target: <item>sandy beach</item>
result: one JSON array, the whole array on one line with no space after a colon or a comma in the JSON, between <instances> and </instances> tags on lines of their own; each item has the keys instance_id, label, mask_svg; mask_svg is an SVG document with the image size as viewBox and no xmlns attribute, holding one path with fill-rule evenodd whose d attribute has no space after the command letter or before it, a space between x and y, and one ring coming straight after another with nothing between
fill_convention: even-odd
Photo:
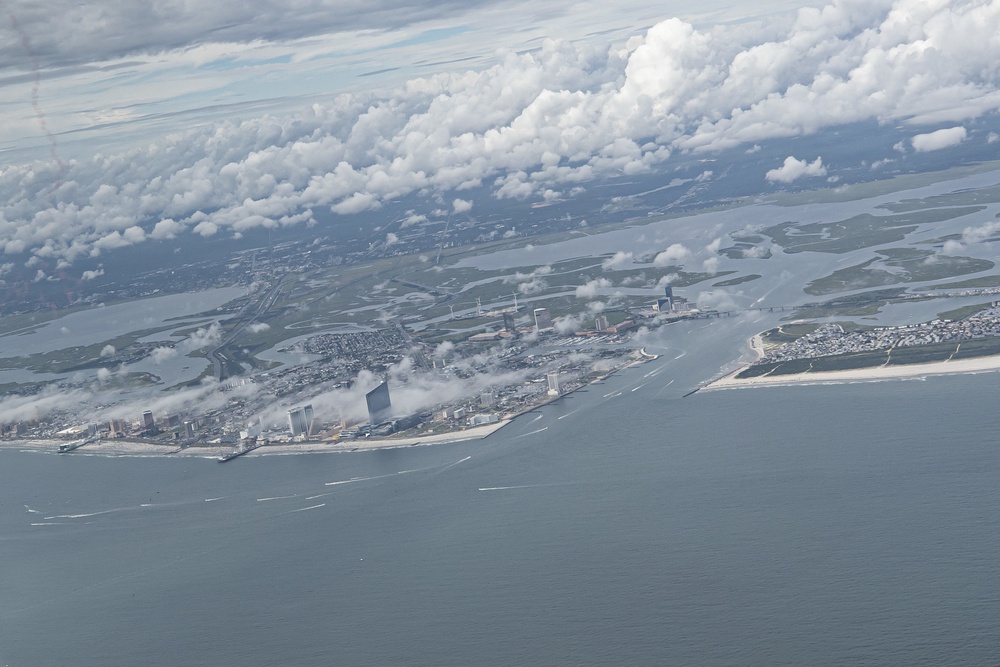
<instances>
[{"instance_id":1,"label":"sandy beach","mask_svg":"<svg viewBox=\"0 0 1000 667\"><path fill-rule=\"evenodd\" d=\"M958 374L999 371L1000 367L1000 355L918 364L893 365L835 371L799 373L739 379L735 377L748 366L742 366L733 372L706 385L701 391L710 390L768 386L784 386L797 384L842 383L891 380L937 375ZM751 343L755 350L759 349Z\"/></svg>"},{"instance_id":2,"label":"sandy beach","mask_svg":"<svg viewBox=\"0 0 1000 667\"><path fill-rule=\"evenodd\" d=\"M509 418L495 423L452 432L405 438L383 438L348 440L340 442L299 442L279 443L258 447L244 456L286 455L308 453L333 453L440 444L465 441L485 438L511 422ZM115 439L90 443L73 451L68 455L115 456L180 456L204 458L218 458L233 451L233 446L195 446L184 448L171 444L163 444ZM48 439L12 439L0 441L0 448L56 453L60 445L67 444L66 440Z\"/></svg>"},{"instance_id":3,"label":"sandy beach","mask_svg":"<svg viewBox=\"0 0 1000 667\"><path fill-rule=\"evenodd\" d=\"M261 456L286 454L346 452L452 443L485 438L508 424L511 420L505 419L496 423L470 428L464 430L409 438L369 438L349 440L341 442L310 442L273 444L261 447L250 452L245 456ZM225 448L223 452L231 451L231 448Z\"/></svg>"}]
</instances>

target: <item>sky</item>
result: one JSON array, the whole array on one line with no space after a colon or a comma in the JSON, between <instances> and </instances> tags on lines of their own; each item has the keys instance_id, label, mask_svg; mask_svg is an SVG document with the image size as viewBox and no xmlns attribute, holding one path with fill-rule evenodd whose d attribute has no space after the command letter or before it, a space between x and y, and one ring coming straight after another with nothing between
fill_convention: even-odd
<instances>
[{"instance_id":1,"label":"sky","mask_svg":"<svg viewBox=\"0 0 1000 667\"><path fill-rule=\"evenodd\" d=\"M807 4L782 0L680 2L675 0L622 2L354 0L163 1L0 0L0 274L18 265L68 267L111 250L156 240L241 234L250 229L314 223L319 212L344 216L377 210L389 201L413 194L469 208L464 192L486 188L492 197L537 200L571 197L604 176L653 172L680 155L747 149L862 121L911 128L910 139L896 147L900 153L948 150L965 142L997 142L996 134L978 136L973 120L996 114L1000 101L1000 0L837 0ZM822 155L788 155L761 179L776 185L826 176Z\"/></svg>"}]
</instances>

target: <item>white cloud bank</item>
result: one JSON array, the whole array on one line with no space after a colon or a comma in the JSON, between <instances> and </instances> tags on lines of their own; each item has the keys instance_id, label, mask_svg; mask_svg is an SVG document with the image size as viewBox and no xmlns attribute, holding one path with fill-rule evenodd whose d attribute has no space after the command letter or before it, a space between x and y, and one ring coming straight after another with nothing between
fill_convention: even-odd
<instances>
[{"instance_id":1,"label":"white cloud bank","mask_svg":"<svg viewBox=\"0 0 1000 667\"><path fill-rule=\"evenodd\" d=\"M928 133L915 135L911 140L911 144L916 152L926 152L940 150L952 147L964 142L967 137L967 131L965 127L961 126L943 129Z\"/></svg>"},{"instance_id":2,"label":"white cloud bank","mask_svg":"<svg viewBox=\"0 0 1000 667\"><path fill-rule=\"evenodd\" d=\"M85 160L8 166L0 174L0 250L26 261L25 252L64 264L116 248L193 233L205 236L312 222L321 209L345 215L379 208L386 201L412 193L445 194L485 185L497 198L561 198L599 175L643 173L667 161L676 151L711 151L815 133L827 127L869 120L924 125L962 122L1000 108L1000 1L837 0L825 7L800 9L793 20L723 25L702 30L675 18L662 21L621 48L604 49L550 40L531 52L501 54L498 64L483 70L440 74L410 81L375 98L367 94L343 95L328 105L316 103L294 117L265 117L203 126L157 140L144 148ZM823 172L822 160L806 163L791 157L767 178L780 183ZM958 141L962 127L912 138L916 151ZM452 199L453 212L462 212L472 201Z\"/></svg>"},{"instance_id":3,"label":"white cloud bank","mask_svg":"<svg viewBox=\"0 0 1000 667\"><path fill-rule=\"evenodd\" d=\"M811 163L798 159L793 156L788 156L780 168L769 170L765 175L766 180L773 182L784 183L790 183L802 177L819 177L827 175L827 171L822 162L822 158L818 157Z\"/></svg>"}]
</instances>

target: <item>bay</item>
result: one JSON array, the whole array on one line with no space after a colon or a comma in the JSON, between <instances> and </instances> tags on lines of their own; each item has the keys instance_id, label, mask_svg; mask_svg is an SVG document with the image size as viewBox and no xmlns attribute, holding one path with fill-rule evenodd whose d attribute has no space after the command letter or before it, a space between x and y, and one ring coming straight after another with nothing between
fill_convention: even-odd
<instances>
[{"instance_id":1,"label":"bay","mask_svg":"<svg viewBox=\"0 0 1000 667\"><path fill-rule=\"evenodd\" d=\"M720 343L761 327L760 322L738 319L686 323L647 343L660 357L524 416L484 441L350 454L249 457L223 466L212 461L43 455L0 449L0 663L101 665L528 664L986 664L1000 652L997 623L1000 474L994 417L999 376L993 373L889 382L686 393L714 369Z\"/></svg>"}]
</instances>

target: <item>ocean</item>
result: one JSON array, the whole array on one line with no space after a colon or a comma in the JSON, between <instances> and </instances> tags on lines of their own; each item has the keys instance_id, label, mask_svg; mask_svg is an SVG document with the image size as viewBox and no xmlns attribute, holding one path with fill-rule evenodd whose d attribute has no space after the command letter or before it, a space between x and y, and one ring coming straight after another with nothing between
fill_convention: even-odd
<instances>
[{"instance_id":1,"label":"ocean","mask_svg":"<svg viewBox=\"0 0 1000 667\"><path fill-rule=\"evenodd\" d=\"M843 665L991 664L1000 656L1000 529L1000 468L995 411L1000 373L888 382L729 390L683 394L720 371L720 347L766 326L736 318L671 325L646 347L662 356L530 413L483 441L346 454L247 457L224 465L207 459L107 458L0 450L0 665L468 665L472 664Z\"/></svg>"}]
</instances>

